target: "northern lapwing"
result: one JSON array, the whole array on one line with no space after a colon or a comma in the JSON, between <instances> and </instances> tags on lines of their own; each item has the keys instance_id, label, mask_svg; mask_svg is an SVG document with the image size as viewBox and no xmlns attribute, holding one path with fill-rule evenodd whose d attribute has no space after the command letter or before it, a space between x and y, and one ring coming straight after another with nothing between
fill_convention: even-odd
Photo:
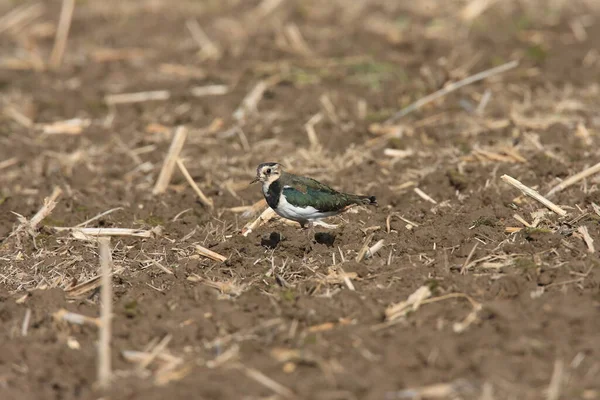
<instances>
[{"instance_id":1,"label":"northern lapwing","mask_svg":"<svg viewBox=\"0 0 600 400\"><path fill-rule=\"evenodd\" d=\"M302 228L313 228L313 222L324 218L337 215L347 210L354 205L378 205L375 196L368 196L339 192L326 185L311 178L292 174L285 171L281 164L273 162L259 164L256 171L256 177L251 183L261 182L264 195L267 203L279 216L298 222Z\"/></svg>"}]
</instances>

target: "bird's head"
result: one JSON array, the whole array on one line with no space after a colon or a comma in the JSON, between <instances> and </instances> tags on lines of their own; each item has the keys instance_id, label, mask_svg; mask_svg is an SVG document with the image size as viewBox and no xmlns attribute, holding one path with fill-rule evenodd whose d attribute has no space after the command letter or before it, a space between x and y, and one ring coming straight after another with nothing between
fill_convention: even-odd
<instances>
[{"instance_id":1,"label":"bird's head","mask_svg":"<svg viewBox=\"0 0 600 400\"><path fill-rule=\"evenodd\" d=\"M273 162L261 163L257 168L255 180L249 183L252 184L258 182L266 182L271 183L279 178L283 171L283 167L281 164Z\"/></svg>"}]
</instances>

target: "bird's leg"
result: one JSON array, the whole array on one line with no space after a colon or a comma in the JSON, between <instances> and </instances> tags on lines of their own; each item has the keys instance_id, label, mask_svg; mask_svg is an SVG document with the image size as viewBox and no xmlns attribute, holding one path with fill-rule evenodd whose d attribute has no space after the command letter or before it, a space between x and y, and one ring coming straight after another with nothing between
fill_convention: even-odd
<instances>
[{"instance_id":1,"label":"bird's leg","mask_svg":"<svg viewBox=\"0 0 600 400\"><path fill-rule=\"evenodd\" d=\"M307 235L307 245L305 248L305 257L312 249L312 245L314 234L314 224L311 220L301 224L302 227L305 231Z\"/></svg>"}]
</instances>

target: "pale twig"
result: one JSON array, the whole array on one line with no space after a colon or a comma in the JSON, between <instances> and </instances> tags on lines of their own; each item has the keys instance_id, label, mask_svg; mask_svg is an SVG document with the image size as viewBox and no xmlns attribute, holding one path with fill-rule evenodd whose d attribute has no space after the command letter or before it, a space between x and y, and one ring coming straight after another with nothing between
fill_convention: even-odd
<instances>
[{"instance_id":1,"label":"pale twig","mask_svg":"<svg viewBox=\"0 0 600 400\"><path fill-rule=\"evenodd\" d=\"M476 243L475 243L465 261L460 271L461 274L466 274L467 270L470 265L469 264L478 246L479 242L478 242Z\"/></svg>"},{"instance_id":2,"label":"pale twig","mask_svg":"<svg viewBox=\"0 0 600 400\"><path fill-rule=\"evenodd\" d=\"M531 197L539 202L560 216L568 215L566 211L541 195L536 191L523 184L519 181L507 175L503 175L501 178L503 181L520 190L524 194Z\"/></svg>"},{"instance_id":3,"label":"pale twig","mask_svg":"<svg viewBox=\"0 0 600 400\"><path fill-rule=\"evenodd\" d=\"M53 314L53 318L58 321L65 321L74 324L78 325L82 325L86 324L98 327L102 326L101 325L101 320L98 318L90 317L80 314L70 312L64 309L61 309Z\"/></svg>"},{"instance_id":4,"label":"pale twig","mask_svg":"<svg viewBox=\"0 0 600 400\"><path fill-rule=\"evenodd\" d=\"M519 66L519 61L512 61L476 74L457 82L451 83L439 90L429 95L422 98L408 106L402 109L387 120L386 119L385 124L390 124L400 119L410 113L419 109L423 106L465 86L504 72Z\"/></svg>"},{"instance_id":5,"label":"pale twig","mask_svg":"<svg viewBox=\"0 0 600 400\"><path fill-rule=\"evenodd\" d=\"M32 312L30 308L27 308L26 311L21 328L21 335L23 336L27 336Z\"/></svg>"},{"instance_id":6,"label":"pale twig","mask_svg":"<svg viewBox=\"0 0 600 400\"><path fill-rule=\"evenodd\" d=\"M84 227L90 223L95 221L107 215L111 214L111 213L119 210L123 210L123 207L117 207L103 212L79 224L75 226L77 228Z\"/></svg>"},{"instance_id":7,"label":"pale twig","mask_svg":"<svg viewBox=\"0 0 600 400\"><path fill-rule=\"evenodd\" d=\"M318 149L321 147L319 142L318 137L314 128L316 124L323 120L323 115L319 112L311 117L305 124L304 126L312 149Z\"/></svg>"},{"instance_id":8,"label":"pale twig","mask_svg":"<svg viewBox=\"0 0 600 400\"><path fill-rule=\"evenodd\" d=\"M44 199L44 204L40 210L30 219L28 227L31 232L35 231L40 223L47 217L48 217L55 207L57 203L56 201L58 197L62 194L62 190L58 187L55 187L50 197Z\"/></svg>"},{"instance_id":9,"label":"pale twig","mask_svg":"<svg viewBox=\"0 0 600 400\"><path fill-rule=\"evenodd\" d=\"M414 188L413 191L423 199L434 204L437 204L437 202L432 198L424 192L419 188Z\"/></svg>"},{"instance_id":10,"label":"pale twig","mask_svg":"<svg viewBox=\"0 0 600 400\"><path fill-rule=\"evenodd\" d=\"M123 357L126 361L136 363L140 363L147 359L147 358L151 356L150 352L137 351L133 350L123 350L121 353ZM156 355L154 359L167 363L173 363L181 360L180 358L167 353L163 352Z\"/></svg>"},{"instance_id":11,"label":"pale twig","mask_svg":"<svg viewBox=\"0 0 600 400\"><path fill-rule=\"evenodd\" d=\"M230 88L226 85L208 85L206 86L199 86L191 88L190 92L193 96L198 97L212 96L228 94Z\"/></svg>"},{"instance_id":12,"label":"pale twig","mask_svg":"<svg viewBox=\"0 0 600 400\"><path fill-rule=\"evenodd\" d=\"M213 210L214 205L211 199L207 198L201 190L197 185L189 173L187 169L180 158L177 158L176 161L177 165L187 181L195 192L199 198L202 204L203 204Z\"/></svg>"},{"instance_id":13,"label":"pale twig","mask_svg":"<svg viewBox=\"0 0 600 400\"><path fill-rule=\"evenodd\" d=\"M144 360L142 360L138 366L140 370L146 369L158 355L162 353L171 340L173 335L167 334L152 350L147 356Z\"/></svg>"},{"instance_id":14,"label":"pale twig","mask_svg":"<svg viewBox=\"0 0 600 400\"><path fill-rule=\"evenodd\" d=\"M81 297L85 294L97 288L101 285L101 275L97 275L77 285L64 290L66 295L67 299L76 299ZM121 271L113 271L112 274L116 274Z\"/></svg>"},{"instance_id":15,"label":"pale twig","mask_svg":"<svg viewBox=\"0 0 600 400\"><path fill-rule=\"evenodd\" d=\"M58 135L62 134L71 135L78 135L82 133L84 128L88 128L91 124L91 120L89 119L74 118L69 120L59 121L47 124L36 124L36 127L42 129L44 135Z\"/></svg>"},{"instance_id":16,"label":"pale twig","mask_svg":"<svg viewBox=\"0 0 600 400\"><path fill-rule=\"evenodd\" d=\"M49 64L52 69L57 69L61 65L66 48L68 36L71 24L76 1L74 0L63 0L62 5L58 28L56 33L54 45L50 58Z\"/></svg>"},{"instance_id":17,"label":"pale twig","mask_svg":"<svg viewBox=\"0 0 600 400\"><path fill-rule=\"evenodd\" d=\"M203 29L202 29L197 20L193 19L187 19L186 22L186 26L190 32L192 37L199 47L202 55L204 59L219 59L221 56L221 50L210 39Z\"/></svg>"},{"instance_id":18,"label":"pale twig","mask_svg":"<svg viewBox=\"0 0 600 400\"><path fill-rule=\"evenodd\" d=\"M159 230L154 229L150 230L135 229L129 228L87 228L65 227L51 227L58 232L67 231L71 232L74 237L80 239L89 239L89 237L108 236L126 236L150 238L156 235Z\"/></svg>"},{"instance_id":19,"label":"pale twig","mask_svg":"<svg viewBox=\"0 0 600 400\"><path fill-rule=\"evenodd\" d=\"M367 253L369 249L369 245L374 236L374 233L370 233L367 237L364 242L363 245L360 250L356 257L355 261L357 262L361 262Z\"/></svg>"},{"instance_id":20,"label":"pale twig","mask_svg":"<svg viewBox=\"0 0 600 400\"><path fill-rule=\"evenodd\" d=\"M287 38L290 45L295 51L298 54L308 56L314 54L304 39L297 25L293 23L288 23L284 28L284 32Z\"/></svg>"},{"instance_id":21,"label":"pale twig","mask_svg":"<svg viewBox=\"0 0 600 400\"><path fill-rule=\"evenodd\" d=\"M545 196L550 197L556 193L563 190L568 187L590 176L600 172L600 163L598 163L593 166L586 169L566 179L551 189Z\"/></svg>"},{"instance_id":22,"label":"pale twig","mask_svg":"<svg viewBox=\"0 0 600 400\"><path fill-rule=\"evenodd\" d=\"M592 207L597 215L600 216L600 206L596 205L598 204L592 203Z\"/></svg>"},{"instance_id":23,"label":"pale twig","mask_svg":"<svg viewBox=\"0 0 600 400\"><path fill-rule=\"evenodd\" d=\"M384 155L398 159L401 159L409 157L415 154L414 150L410 149L403 150L401 149L385 148L383 152Z\"/></svg>"},{"instance_id":24,"label":"pale twig","mask_svg":"<svg viewBox=\"0 0 600 400\"><path fill-rule=\"evenodd\" d=\"M385 242L384 239L381 239L368 249L365 255L365 258L370 258L383 247Z\"/></svg>"},{"instance_id":25,"label":"pale twig","mask_svg":"<svg viewBox=\"0 0 600 400\"><path fill-rule=\"evenodd\" d=\"M329 96L326 94L322 94L319 98L319 100L327 115L331 122L337 125L339 125L341 121L340 120L335 109L335 107Z\"/></svg>"},{"instance_id":26,"label":"pale twig","mask_svg":"<svg viewBox=\"0 0 600 400\"><path fill-rule=\"evenodd\" d=\"M390 306L386 308L385 313L386 320L389 321L398 320L396 319L402 318L412 311L416 311L425 300L430 297L432 293L428 286L421 286L407 298L407 300L401 302Z\"/></svg>"},{"instance_id":27,"label":"pale twig","mask_svg":"<svg viewBox=\"0 0 600 400\"><path fill-rule=\"evenodd\" d=\"M168 274L173 275L174 273L166 267L161 264L157 261L152 259L147 260L163 271Z\"/></svg>"},{"instance_id":28,"label":"pale twig","mask_svg":"<svg viewBox=\"0 0 600 400\"><path fill-rule=\"evenodd\" d=\"M196 251L201 255L211 259L217 261L223 262L227 260L227 257L199 245L196 245Z\"/></svg>"},{"instance_id":29,"label":"pale twig","mask_svg":"<svg viewBox=\"0 0 600 400\"><path fill-rule=\"evenodd\" d=\"M518 214L514 214L513 217L513 218L527 227L531 227L533 226L522 217Z\"/></svg>"},{"instance_id":30,"label":"pale twig","mask_svg":"<svg viewBox=\"0 0 600 400\"><path fill-rule=\"evenodd\" d=\"M250 114L258 112L257 106L261 99L262 99L265 92L268 88L279 82L280 78L279 76L274 76L266 80L259 81L245 97L239 107L234 111L233 115L234 119L239 120L244 120Z\"/></svg>"},{"instance_id":31,"label":"pale twig","mask_svg":"<svg viewBox=\"0 0 600 400\"><path fill-rule=\"evenodd\" d=\"M588 252L591 253L595 253L594 242L594 241L590 235L587 227L585 226L580 226L579 228L578 226L578 231L582 236L585 243L588 248Z\"/></svg>"},{"instance_id":32,"label":"pale twig","mask_svg":"<svg viewBox=\"0 0 600 400\"><path fill-rule=\"evenodd\" d=\"M261 214L258 218L251 222L245 225L241 232L243 236L247 236L254 230L264 223L269 221L274 218L275 218L276 214L272 208L268 207Z\"/></svg>"},{"instance_id":33,"label":"pale twig","mask_svg":"<svg viewBox=\"0 0 600 400\"><path fill-rule=\"evenodd\" d=\"M340 263L336 268L341 272L343 280L348 289L352 291L355 291L355 288L349 276L344 270L341 265Z\"/></svg>"},{"instance_id":34,"label":"pale twig","mask_svg":"<svg viewBox=\"0 0 600 400\"><path fill-rule=\"evenodd\" d=\"M118 94L106 95L104 99L107 104L110 105L137 103L152 101L156 101L167 100L170 98L170 92L166 90L159 90L155 91L151 91L132 93L126 93Z\"/></svg>"},{"instance_id":35,"label":"pale twig","mask_svg":"<svg viewBox=\"0 0 600 400\"><path fill-rule=\"evenodd\" d=\"M30 128L34 126L34 123L32 119L22 113L14 107L8 106L3 109L4 114L12 119L21 125L26 128Z\"/></svg>"},{"instance_id":36,"label":"pale twig","mask_svg":"<svg viewBox=\"0 0 600 400\"><path fill-rule=\"evenodd\" d=\"M546 400L559 400L560 398L561 385L562 383L564 372L564 364L562 360L555 360L554 367L552 375L547 391Z\"/></svg>"},{"instance_id":37,"label":"pale twig","mask_svg":"<svg viewBox=\"0 0 600 400\"><path fill-rule=\"evenodd\" d=\"M242 370L246 375L248 377L254 380L260 384L268 388L279 395L286 398L296 398L295 394L288 388L277 382L272 379L256 369L247 367L241 364L237 364L235 368Z\"/></svg>"},{"instance_id":38,"label":"pale twig","mask_svg":"<svg viewBox=\"0 0 600 400\"><path fill-rule=\"evenodd\" d=\"M44 13L45 6L41 2L33 4L25 4L15 8L0 18L0 33L13 29L18 29L38 18Z\"/></svg>"},{"instance_id":39,"label":"pale twig","mask_svg":"<svg viewBox=\"0 0 600 400\"><path fill-rule=\"evenodd\" d=\"M164 160L163 165L158 178L152 192L155 195L160 194L165 192L168 186L174 171L177 160L186 140L188 132L184 126L179 126L176 131L167 154Z\"/></svg>"},{"instance_id":40,"label":"pale twig","mask_svg":"<svg viewBox=\"0 0 600 400\"><path fill-rule=\"evenodd\" d=\"M13 158L7 159L5 160L0 162L0 170L2 170L10 167L18 163L19 159L16 157L11 157Z\"/></svg>"},{"instance_id":41,"label":"pale twig","mask_svg":"<svg viewBox=\"0 0 600 400\"><path fill-rule=\"evenodd\" d=\"M111 364L110 351L111 331L112 309L112 261L110 245L110 238L104 237L98 238L101 275L101 291L100 295L101 303L100 321L101 321L99 338L98 353L98 382L101 387L106 388L109 386L111 377Z\"/></svg>"},{"instance_id":42,"label":"pale twig","mask_svg":"<svg viewBox=\"0 0 600 400\"><path fill-rule=\"evenodd\" d=\"M386 229L389 234L391 231L391 220L394 216L395 217L401 220L407 224L407 229L411 229L414 227L418 227L419 225L411 221L396 213L391 213L386 219Z\"/></svg>"}]
</instances>

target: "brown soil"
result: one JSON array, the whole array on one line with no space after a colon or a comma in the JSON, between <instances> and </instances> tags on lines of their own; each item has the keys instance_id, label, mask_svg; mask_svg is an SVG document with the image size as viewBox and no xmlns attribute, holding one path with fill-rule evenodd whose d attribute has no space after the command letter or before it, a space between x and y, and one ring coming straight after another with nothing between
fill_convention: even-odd
<instances>
[{"instance_id":1,"label":"brown soil","mask_svg":"<svg viewBox=\"0 0 600 400\"><path fill-rule=\"evenodd\" d=\"M0 100L5 111L0 117L0 399L253 399L258 398L357 399L454 398L467 399L600 399L600 207L600 180L596 174L552 196L569 214L535 213L544 207L499 179L505 173L545 194L562 180L600 161L599 140L600 18L592 1L571 2L534 0L497 2L474 19L460 19L465 2L332 1L286 1L265 12L270 1L211 1L106 0L77 2L63 66L54 71L34 67L50 56L61 2L45 2L39 13L0 33ZM248 186L258 163L278 160L296 173L309 175L342 190L376 195L378 208L356 208L327 222L338 224L338 229L317 228L318 242L309 247L305 232L280 220L270 221L244 237L240 231L262 211L242 213L233 207L250 206L262 198L259 186ZM154 238L112 238L114 312L111 348L114 378L108 391L96 386L98 328L56 320L60 308L91 317L100 316L99 287L73 300L68 289L99 274L97 244L51 228L74 226L116 206L121 208L91 223L88 227L163 228ZM190 130L182 156L194 180L215 205L214 211L204 207L177 171L166 194L151 195L175 128L181 124ZM517 58L519 67L451 93L389 125L381 125L394 112L445 85ZM57 186L63 191L54 210L33 233L9 236L20 226L17 214L30 219ZM386 321L385 309L406 299L423 285L431 289L431 300L398 320ZM104 95L167 89L169 99L107 106ZM91 120L80 134L44 134L43 125L74 118ZM243 119L232 117L244 98L262 79L271 84ZM220 53L201 52L185 23L196 19ZM190 87L227 84L227 94L195 97ZM146 368L126 357L128 351L154 351L158 355ZM355 261L368 236L370 246L383 239L384 246L370 258ZM304 125L318 112L323 119L314 126L320 146L311 146ZM228 257L223 263L199 256L196 244ZM596 247L591 253L578 228L586 227ZM0 15L22 3L0 0ZM289 39L298 28L306 47ZM418 187L438 204L424 200L413 189ZM525 228L515 215L537 226ZM490 100L476 112L488 90ZM166 370L164 359L177 360ZM166 337L163 351L155 345Z\"/></svg>"}]
</instances>

